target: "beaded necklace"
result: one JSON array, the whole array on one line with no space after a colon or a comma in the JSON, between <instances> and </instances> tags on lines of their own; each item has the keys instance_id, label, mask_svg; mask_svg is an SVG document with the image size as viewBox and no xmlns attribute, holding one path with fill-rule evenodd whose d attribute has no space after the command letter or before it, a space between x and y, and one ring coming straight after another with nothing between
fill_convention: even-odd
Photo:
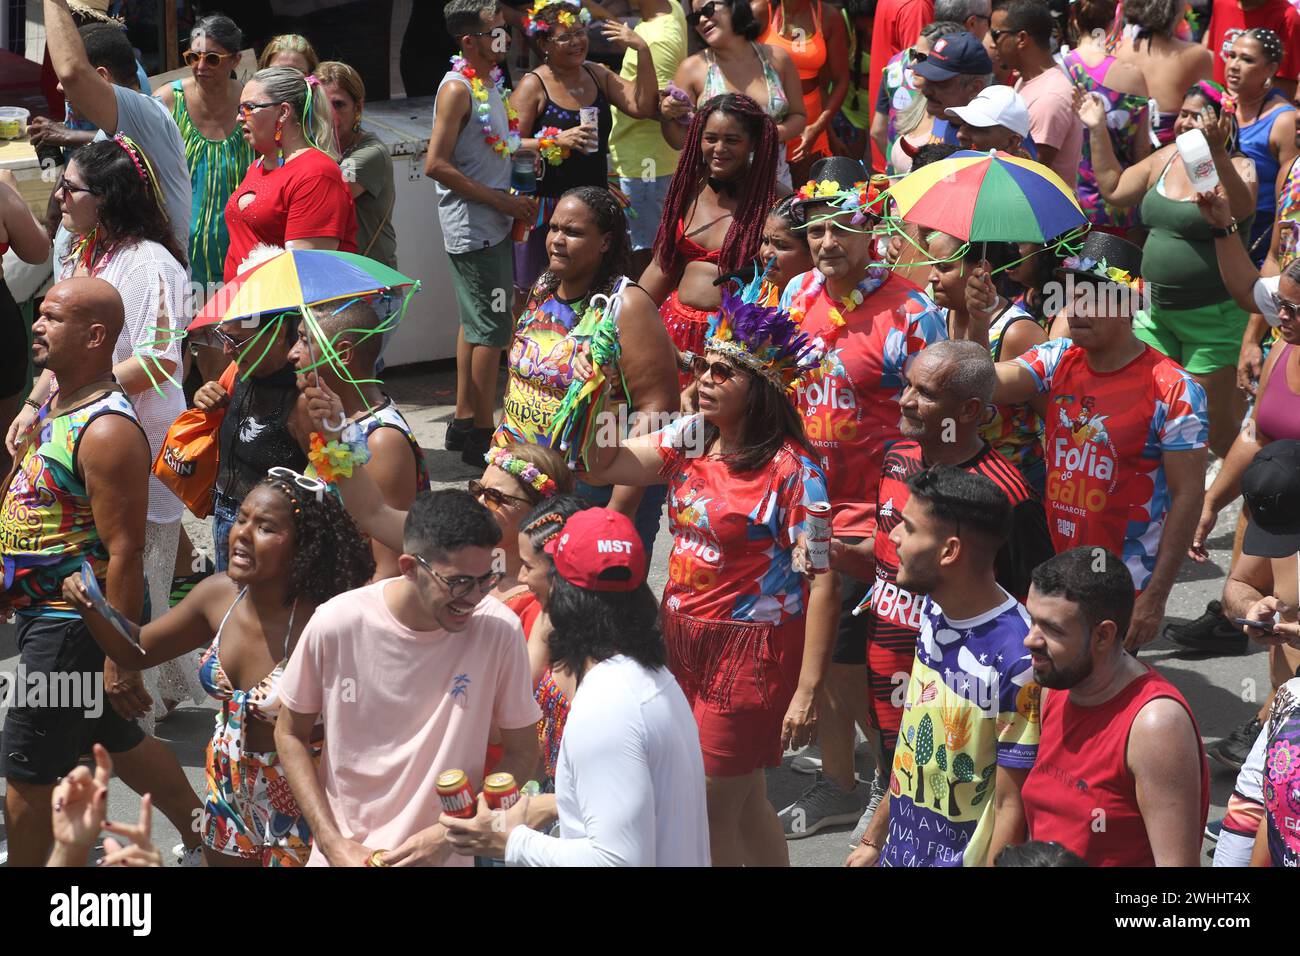
<instances>
[{"instance_id":1,"label":"beaded necklace","mask_svg":"<svg viewBox=\"0 0 1300 956\"><path fill-rule=\"evenodd\" d=\"M490 117L490 101L486 85L464 57L456 55L451 58L452 69L468 81L486 143L499 155L508 157L519 148L520 140L518 116L505 93L503 73L499 66L493 66L491 77L497 93L505 107L508 120L508 133L504 139L493 132Z\"/></svg>"}]
</instances>

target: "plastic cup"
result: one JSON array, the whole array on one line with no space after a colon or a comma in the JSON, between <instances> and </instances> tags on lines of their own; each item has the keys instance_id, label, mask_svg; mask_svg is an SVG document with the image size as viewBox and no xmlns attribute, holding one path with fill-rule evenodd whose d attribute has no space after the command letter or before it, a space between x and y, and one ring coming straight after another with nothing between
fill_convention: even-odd
<instances>
[{"instance_id":1,"label":"plastic cup","mask_svg":"<svg viewBox=\"0 0 1300 956\"><path fill-rule=\"evenodd\" d=\"M0 107L0 139L12 140L25 139L30 112L26 109L19 107Z\"/></svg>"}]
</instances>

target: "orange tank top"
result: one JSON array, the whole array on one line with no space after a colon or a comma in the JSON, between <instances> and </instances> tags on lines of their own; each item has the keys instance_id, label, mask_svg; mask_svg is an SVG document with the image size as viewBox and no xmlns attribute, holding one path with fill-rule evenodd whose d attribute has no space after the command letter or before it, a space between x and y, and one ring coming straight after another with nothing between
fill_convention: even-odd
<instances>
[{"instance_id":1,"label":"orange tank top","mask_svg":"<svg viewBox=\"0 0 1300 956\"><path fill-rule=\"evenodd\" d=\"M800 28L795 27L792 37L784 34L784 4L779 4L771 12L767 29L758 41L764 44L782 47L788 51L797 69L800 79L805 82L815 80L827 60L827 49L824 33L822 29L821 4L818 0L812 7L814 27L812 35L804 35Z\"/></svg>"}]
</instances>

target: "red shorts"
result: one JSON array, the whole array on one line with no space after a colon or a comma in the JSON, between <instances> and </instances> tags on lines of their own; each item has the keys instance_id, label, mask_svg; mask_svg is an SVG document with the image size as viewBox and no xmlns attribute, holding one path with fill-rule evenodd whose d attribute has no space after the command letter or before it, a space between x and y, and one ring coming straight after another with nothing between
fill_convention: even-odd
<instances>
[{"instance_id":1,"label":"red shorts","mask_svg":"<svg viewBox=\"0 0 1300 956\"><path fill-rule=\"evenodd\" d=\"M746 775L759 768L780 766L783 753L781 734L783 720L796 688L802 661L805 622L800 618L779 626L752 622L703 620L662 608L661 618L669 665L690 703L698 726L706 776L722 778Z\"/></svg>"},{"instance_id":2,"label":"red shorts","mask_svg":"<svg viewBox=\"0 0 1300 956\"><path fill-rule=\"evenodd\" d=\"M660 314L672 342L679 352L689 352L699 355L703 354L708 325L713 313L692 307L681 302L675 289L660 308ZM684 389L693 382L693 375L689 373L679 373L679 388Z\"/></svg>"}]
</instances>

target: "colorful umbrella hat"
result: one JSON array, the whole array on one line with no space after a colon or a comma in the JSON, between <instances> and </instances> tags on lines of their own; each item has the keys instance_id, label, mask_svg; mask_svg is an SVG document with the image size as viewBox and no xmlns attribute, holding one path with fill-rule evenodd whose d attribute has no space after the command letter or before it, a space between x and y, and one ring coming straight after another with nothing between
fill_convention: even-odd
<instances>
[{"instance_id":1,"label":"colorful umbrella hat","mask_svg":"<svg viewBox=\"0 0 1300 956\"><path fill-rule=\"evenodd\" d=\"M402 288L409 288L408 294L418 290L419 283L378 262L355 254L321 250L286 250L242 273L218 291L189 325L190 333L221 323L255 318L264 315Z\"/></svg>"},{"instance_id":2,"label":"colorful umbrella hat","mask_svg":"<svg viewBox=\"0 0 1300 956\"><path fill-rule=\"evenodd\" d=\"M1088 223L1071 189L1047 166L1001 152L959 151L943 160L928 165L902 179L888 190L903 220L943 231L961 240L1045 243Z\"/></svg>"}]
</instances>

